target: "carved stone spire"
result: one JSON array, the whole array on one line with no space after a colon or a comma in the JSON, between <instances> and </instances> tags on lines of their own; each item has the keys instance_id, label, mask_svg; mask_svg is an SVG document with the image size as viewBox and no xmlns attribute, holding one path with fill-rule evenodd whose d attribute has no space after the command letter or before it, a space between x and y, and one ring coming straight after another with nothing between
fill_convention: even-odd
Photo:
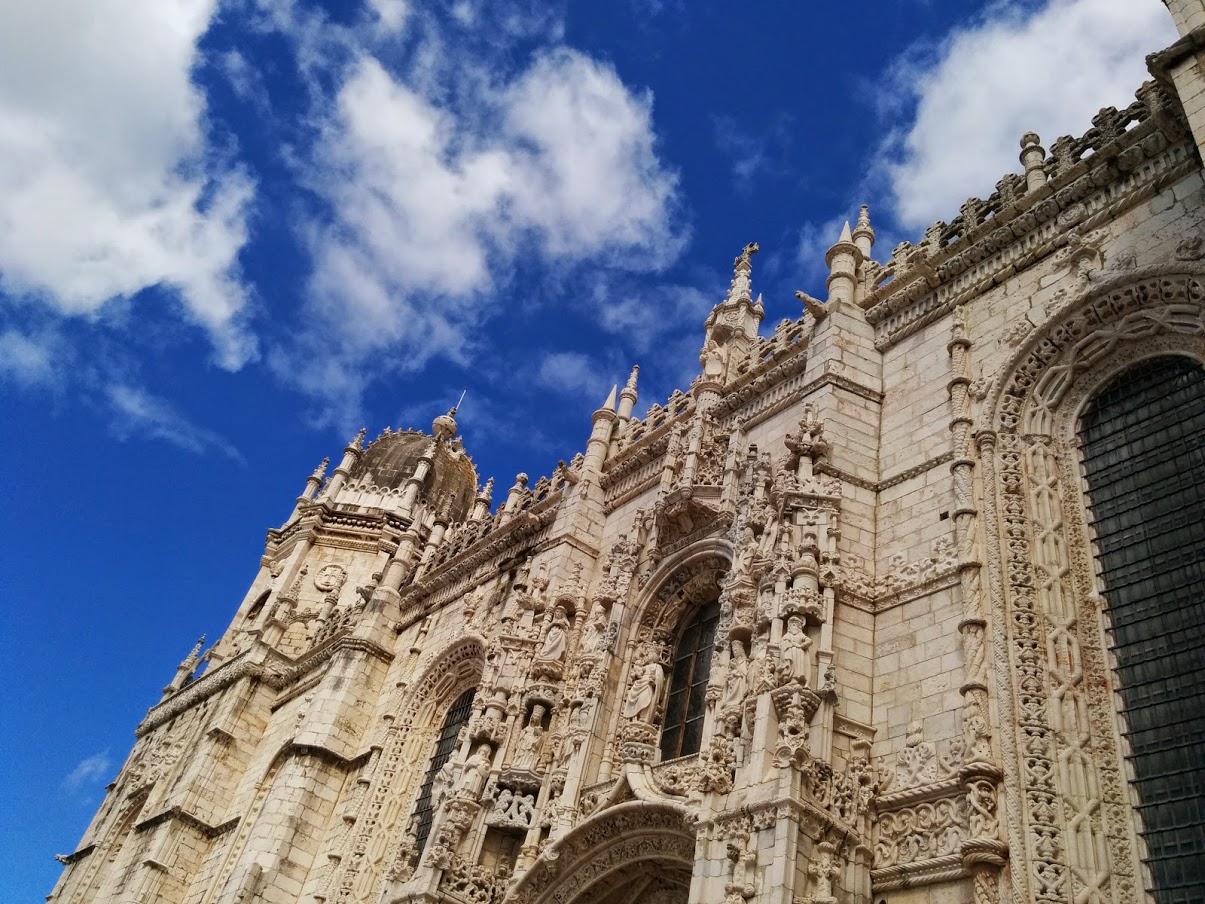
<instances>
[{"instance_id":1,"label":"carved stone spire","mask_svg":"<svg viewBox=\"0 0 1205 904\"><path fill-rule=\"evenodd\" d=\"M734 261L734 274L726 298L711 311L705 323L706 339L699 358L704 371L700 386L714 389L727 381L729 362L744 355L757 336L757 331L764 314L760 296L754 302L751 290L751 257L760 250L757 242L749 242Z\"/></svg>"},{"instance_id":2,"label":"carved stone spire","mask_svg":"<svg viewBox=\"0 0 1205 904\"><path fill-rule=\"evenodd\" d=\"M759 247L757 242L747 243L734 261L734 274L726 301L726 303L735 303L743 301L752 305L750 274L752 268L751 263L752 255L758 253Z\"/></svg>"},{"instance_id":3,"label":"carved stone spire","mask_svg":"<svg viewBox=\"0 0 1205 904\"><path fill-rule=\"evenodd\" d=\"M868 206L863 204L859 209L856 225L852 234L853 241L862 254L864 259L869 259L875 239L875 232L871 224Z\"/></svg>"},{"instance_id":4,"label":"carved stone spire","mask_svg":"<svg viewBox=\"0 0 1205 904\"><path fill-rule=\"evenodd\" d=\"M618 416L621 425L625 428L631 417L632 411L637 400L637 382L639 366L635 365L632 370L625 386L620 394Z\"/></svg>"}]
</instances>

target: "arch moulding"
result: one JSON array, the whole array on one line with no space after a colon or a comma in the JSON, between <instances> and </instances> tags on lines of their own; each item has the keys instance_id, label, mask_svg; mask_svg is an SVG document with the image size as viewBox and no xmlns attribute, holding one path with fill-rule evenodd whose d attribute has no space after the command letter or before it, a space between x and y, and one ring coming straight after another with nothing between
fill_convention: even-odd
<instances>
[{"instance_id":1,"label":"arch moulding","mask_svg":"<svg viewBox=\"0 0 1205 904\"><path fill-rule=\"evenodd\" d=\"M695 860L695 834L687 825L685 811L672 806L636 801L617 805L585 820L545 853L512 889L503 904L568 904L597 900L619 884L618 880L630 874L634 867L654 867L666 876L678 876L688 887Z\"/></svg>"},{"instance_id":2,"label":"arch moulding","mask_svg":"<svg viewBox=\"0 0 1205 904\"><path fill-rule=\"evenodd\" d=\"M1121 273L1089 286L1039 327L1001 370L985 399L977 445L981 467L994 661L1010 850L1014 850L1013 892L1023 900L1104 904L1144 900L1141 862L1124 767L1100 589L1087 519L1076 433L1077 419L1088 399L1111 378L1138 361L1158 355L1187 355L1205 361L1205 263L1177 262L1159 267Z\"/></svg>"}]
</instances>

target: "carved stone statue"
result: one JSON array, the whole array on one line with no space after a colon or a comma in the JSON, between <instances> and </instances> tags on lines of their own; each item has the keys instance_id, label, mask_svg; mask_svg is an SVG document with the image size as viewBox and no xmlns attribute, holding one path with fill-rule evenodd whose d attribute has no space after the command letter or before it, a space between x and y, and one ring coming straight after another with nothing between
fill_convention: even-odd
<instances>
[{"instance_id":1,"label":"carved stone statue","mask_svg":"<svg viewBox=\"0 0 1205 904\"><path fill-rule=\"evenodd\" d=\"M700 356L699 361L703 368L703 374L707 377L713 379L722 379L727 369L728 349L713 338L708 338Z\"/></svg>"},{"instance_id":2,"label":"carved stone statue","mask_svg":"<svg viewBox=\"0 0 1205 904\"><path fill-rule=\"evenodd\" d=\"M563 608L557 606L552 609L552 619L540 649L535 653L534 664L551 665L559 664L563 659L567 647L570 625L567 614Z\"/></svg>"},{"instance_id":3,"label":"carved stone statue","mask_svg":"<svg viewBox=\"0 0 1205 904\"><path fill-rule=\"evenodd\" d=\"M457 794L475 799L479 797L487 779L491 768L491 749L488 744L480 744L466 762L457 785Z\"/></svg>"},{"instance_id":4,"label":"carved stone statue","mask_svg":"<svg viewBox=\"0 0 1205 904\"><path fill-rule=\"evenodd\" d=\"M663 668L654 655L646 655L644 664L640 667L626 696L622 713L624 718L651 722L658 704L664 679Z\"/></svg>"},{"instance_id":5,"label":"carved stone statue","mask_svg":"<svg viewBox=\"0 0 1205 904\"><path fill-rule=\"evenodd\" d=\"M518 770L534 771L542 745L544 733L542 723L545 712L544 706L536 705L526 726L517 739L515 755L511 767Z\"/></svg>"},{"instance_id":6,"label":"carved stone statue","mask_svg":"<svg viewBox=\"0 0 1205 904\"><path fill-rule=\"evenodd\" d=\"M441 805L455 784L455 768L454 759L450 757L438 771L432 783L431 800L433 808L438 809Z\"/></svg>"},{"instance_id":7,"label":"carved stone statue","mask_svg":"<svg viewBox=\"0 0 1205 904\"><path fill-rule=\"evenodd\" d=\"M791 616L788 620L788 626L779 643L779 655L778 676L780 684L797 683L806 686L809 682L809 675L811 667L810 654L811 640L803 630L803 619L799 616Z\"/></svg>"},{"instance_id":8,"label":"carved stone statue","mask_svg":"<svg viewBox=\"0 0 1205 904\"><path fill-rule=\"evenodd\" d=\"M596 605L584 629L580 649L583 655L594 655L602 652L605 642L608 614L601 605Z\"/></svg>"},{"instance_id":9,"label":"carved stone statue","mask_svg":"<svg viewBox=\"0 0 1205 904\"><path fill-rule=\"evenodd\" d=\"M730 646L731 656L728 666L725 683L720 701L721 710L742 706L747 695L749 686L748 679L749 661L744 643L739 640L733 640Z\"/></svg>"}]
</instances>

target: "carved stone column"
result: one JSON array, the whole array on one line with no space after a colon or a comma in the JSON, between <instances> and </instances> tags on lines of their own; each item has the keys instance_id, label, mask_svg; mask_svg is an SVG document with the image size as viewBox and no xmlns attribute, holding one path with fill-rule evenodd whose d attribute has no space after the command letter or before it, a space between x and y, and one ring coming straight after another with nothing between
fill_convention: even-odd
<instances>
[{"instance_id":1,"label":"carved stone column","mask_svg":"<svg viewBox=\"0 0 1205 904\"><path fill-rule=\"evenodd\" d=\"M960 689L963 700L963 729L966 746L966 764L959 773L970 809L979 818L972 818L969 836L962 846L963 866L974 874L975 904L996 904L999 900L998 873L1006 861L1007 845L1001 840L996 810L997 783L1002 776L993 753L989 711L985 604L981 580L982 565L979 547L977 516L973 495L974 462L971 432L970 387L971 381L970 354L971 342L967 334L964 309L956 308L953 317L952 337L947 347L951 360L951 375L948 385L951 414L950 427L954 457L951 466L955 503L953 514L963 612L959 625L964 659L965 679Z\"/></svg>"}]
</instances>

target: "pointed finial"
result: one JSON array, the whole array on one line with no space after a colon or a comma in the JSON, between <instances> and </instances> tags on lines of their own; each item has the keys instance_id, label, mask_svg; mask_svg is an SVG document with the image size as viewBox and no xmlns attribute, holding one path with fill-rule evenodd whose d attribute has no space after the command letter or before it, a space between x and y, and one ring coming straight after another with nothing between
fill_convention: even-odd
<instances>
[{"instance_id":1,"label":"pointed finial","mask_svg":"<svg viewBox=\"0 0 1205 904\"><path fill-rule=\"evenodd\" d=\"M840 243L852 242L852 236L849 221L846 220L841 231L838 241Z\"/></svg>"},{"instance_id":2,"label":"pointed finial","mask_svg":"<svg viewBox=\"0 0 1205 904\"><path fill-rule=\"evenodd\" d=\"M186 669L190 672L199 663L201 651L206 641L206 636L202 635L197 641L195 645L179 666L180 669Z\"/></svg>"},{"instance_id":3,"label":"pointed finial","mask_svg":"<svg viewBox=\"0 0 1205 904\"><path fill-rule=\"evenodd\" d=\"M615 411L616 409L616 404L618 388L617 384L612 386L611 390L606 400L602 406L604 410Z\"/></svg>"},{"instance_id":4,"label":"pointed finial","mask_svg":"<svg viewBox=\"0 0 1205 904\"><path fill-rule=\"evenodd\" d=\"M852 233L853 241L862 253L864 259L870 259L871 252L875 239L875 231L871 225L868 206L863 204L859 209L856 225Z\"/></svg>"},{"instance_id":5,"label":"pointed finial","mask_svg":"<svg viewBox=\"0 0 1205 904\"><path fill-rule=\"evenodd\" d=\"M311 476L319 481L320 481L324 478L326 470L329 464L329 457L324 457Z\"/></svg>"},{"instance_id":6,"label":"pointed finial","mask_svg":"<svg viewBox=\"0 0 1205 904\"><path fill-rule=\"evenodd\" d=\"M734 274L726 301L728 303L743 301L751 303L750 289L751 257L759 251L759 245L755 242L750 242L744 246L741 253L734 261Z\"/></svg>"},{"instance_id":7,"label":"pointed finial","mask_svg":"<svg viewBox=\"0 0 1205 904\"><path fill-rule=\"evenodd\" d=\"M490 476L487 480L479 496L483 499L487 501L491 500L494 486L494 478Z\"/></svg>"},{"instance_id":8,"label":"pointed finial","mask_svg":"<svg viewBox=\"0 0 1205 904\"><path fill-rule=\"evenodd\" d=\"M363 442L366 435L366 427L362 427L348 446L348 449L354 451L362 451L363 447Z\"/></svg>"},{"instance_id":9,"label":"pointed finial","mask_svg":"<svg viewBox=\"0 0 1205 904\"><path fill-rule=\"evenodd\" d=\"M637 388L637 382L639 370L639 365L634 365L625 386L625 391L635 392Z\"/></svg>"}]
</instances>

